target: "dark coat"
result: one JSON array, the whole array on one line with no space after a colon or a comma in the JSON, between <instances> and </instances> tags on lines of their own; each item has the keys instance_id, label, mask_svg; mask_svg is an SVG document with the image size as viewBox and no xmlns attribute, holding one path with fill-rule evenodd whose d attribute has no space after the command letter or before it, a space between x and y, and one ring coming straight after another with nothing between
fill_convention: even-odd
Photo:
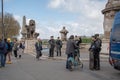
<instances>
[{"instance_id":1,"label":"dark coat","mask_svg":"<svg viewBox=\"0 0 120 80\"><path fill-rule=\"evenodd\" d=\"M97 46L98 42L97 44L97 41L93 41L92 40L91 45L89 49L89 51L92 51L93 53L97 53L99 48Z\"/></svg>"},{"instance_id":2,"label":"dark coat","mask_svg":"<svg viewBox=\"0 0 120 80\"><path fill-rule=\"evenodd\" d=\"M78 48L78 47L73 39L69 39L67 42L66 49L66 54L72 54L70 53L74 54L76 49Z\"/></svg>"},{"instance_id":3,"label":"dark coat","mask_svg":"<svg viewBox=\"0 0 120 80\"><path fill-rule=\"evenodd\" d=\"M1 41L0 44L0 54L5 54L7 51L6 47L5 44L6 46L5 42Z\"/></svg>"},{"instance_id":4,"label":"dark coat","mask_svg":"<svg viewBox=\"0 0 120 80\"><path fill-rule=\"evenodd\" d=\"M42 42L36 42L35 45L36 51L41 51L42 49Z\"/></svg>"},{"instance_id":5,"label":"dark coat","mask_svg":"<svg viewBox=\"0 0 120 80\"><path fill-rule=\"evenodd\" d=\"M54 39L50 39L48 42L49 44L49 48L54 48L55 46L55 40Z\"/></svg>"},{"instance_id":6,"label":"dark coat","mask_svg":"<svg viewBox=\"0 0 120 80\"><path fill-rule=\"evenodd\" d=\"M56 40L56 48L59 48L57 49L62 48L63 43L62 42L61 40Z\"/></svg>"}]
</instances>

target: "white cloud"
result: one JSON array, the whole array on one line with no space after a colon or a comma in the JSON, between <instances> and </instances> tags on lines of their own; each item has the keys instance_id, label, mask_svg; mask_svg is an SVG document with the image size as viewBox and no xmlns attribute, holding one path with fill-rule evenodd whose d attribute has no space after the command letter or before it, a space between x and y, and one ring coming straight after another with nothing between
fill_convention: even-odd
<instances>
[{"instance_id":1,"label":"white cloud","mask_svg":"<svg viewBox=\"0 0 120 80\"><path fill-rule=\"evenodd\" d=\"M49 8L53 8L54 10L54 8L62 10L67 11L74 13L78 13L85 16L92 18L98 18L101 13L101 11L104 7L106 3L107 0L102 1L100 0L50 0L50 3L48 5Z\"/></svg>"},{"instance_id":2,"label":"white cloud","mask_svg":"<svg viewBox=\"0 0 120 80\"><path fill-rule=\"evenodd\" d=\"M78 19L77 17L76 20L73 21L59 22L56 21L43 23L39 21L34 20L36 21L36 32L40 33L40 37L43 39L45 38L50 39L48 38L52 35L56 37L55 38L60 35L59 31L61 30L63 26L66 26L66 29L69 31L68 36L72 35L70 34L77 35L88 35L88 36L92 35L96 33L103 33L103 16L101 12L102 9L104 9L105 5L107 1L108 0L101 0L103 1L99 0L50 0L49 4L48 5L49 8L52 9L56 9L62 12L69 13L67 14L72 13L74 13L78 15ZM20 21L21 25L22 23L22 18L18 16L16 16L16 19ZM27 25L29 20L30 19L27 19Z\"/></svg>"},{"instance_id":3,"label":"white cloud","mask_svg":"<svg viewBox=\"0 0 120 80\"><path fill-rule=\"evenodd\" d=\"M64 0L53 0L47 5L52 8L57 8L63 4L64 2Z\"/></svg>"},{"instance_id":4,"label":"white cloud","mask_svg":"<svg viewBox=\"0 0 120 80\"><path fill-rule=\"evenodd\" d=\"M79 18L75 20L77 21L69 22L71 23L67 24L69 28L68 28L71 33L69 34L75 34L88 35L92 35L96 33L103 33L103 16L101 12L102 9L104 9L105 5L107 2L107 0L50 0L50 3L48 5L49 8L54 9L58 9L65 12L71 13L75 13L79 15L78 17ZM57 2L57 6L53 6L56 5ZM72 27L69 27L70 26Z\"/></svg>"}]
</instances>

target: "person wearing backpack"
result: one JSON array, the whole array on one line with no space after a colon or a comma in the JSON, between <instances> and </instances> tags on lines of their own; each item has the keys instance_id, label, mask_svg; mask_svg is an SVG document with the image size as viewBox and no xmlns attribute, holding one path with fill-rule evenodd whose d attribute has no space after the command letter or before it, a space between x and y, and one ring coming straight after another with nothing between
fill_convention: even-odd
<instances>
[{"instance_id":1,"label":"person wearing backpack","mask_svg":"<svg viewBox=\"0 0 120 80\"><path fill-rule=\"evenodd\" d=\"M61 54L62 42L59 37L58 37L56 41L56 48L57 56L61 56Z\"/></svg>"},{"instance_id":2,"label":"person wearing backpack","mask_svg":"<svg viewBox=\"0 0 120 80\"><path fill-rule=\"evenodd\" d=\"M35 43L36 53L36 59L39 60L39 59L42 55L42 51L41 53L42 49L42 43L41 39L37 39L39 40Z\"/></svg>"}]
</instances>

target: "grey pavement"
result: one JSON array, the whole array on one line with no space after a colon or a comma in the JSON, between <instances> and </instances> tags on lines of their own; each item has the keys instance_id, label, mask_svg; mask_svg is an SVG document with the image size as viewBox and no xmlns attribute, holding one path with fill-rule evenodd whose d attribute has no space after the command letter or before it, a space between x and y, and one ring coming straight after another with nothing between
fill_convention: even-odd
<instances>
[{"instance_id":1,"label":"grey pavement","mask_svg":"<svg viewBox=\"0 0 120 80\"><path fill-rule=\"evenodd\" d=\"M10 64L7 64L5 68L0 68L0 80L118 80L120 77L120 72L116 70L115 70L110 66L108 62L104 61L106 62L101 62L101 70L99 71L93 71L89 70L89 63L87 61L83 61L84 65L84 67L83 69L79 68L81 69L75 69L74 71L70 71L65 69L65 62L67 61L63 60L58 60L48 59L44 59L37 61L34 56L27 54L23 54L21 59L18 59L12 58L12 62L14 63Z\"/></svg>"}]
</instances>

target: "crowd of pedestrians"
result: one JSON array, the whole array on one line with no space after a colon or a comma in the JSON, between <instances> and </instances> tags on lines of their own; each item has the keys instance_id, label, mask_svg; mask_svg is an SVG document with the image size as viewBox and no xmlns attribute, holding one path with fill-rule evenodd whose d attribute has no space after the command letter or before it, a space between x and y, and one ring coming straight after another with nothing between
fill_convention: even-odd
<instances>
[{"instance_id":1,"label":"crowd of pedestrians","mask_svg":"<svg viewBox=\"0 0 120 80\"><path fill-rule=\"evenodd\" d=\"M7 64L11 64L12 63L11 56L13 53L14 55L14 56L17 60L17 58L21 58L22 57L22 53L24 53L25 46L25 42L23 41L19 41L16 39L13 40L13 42L10 38L4 39L0 38L0 67L5 67L6 62ZM90 66L89 64L91 70L100 70L100 54L102 43L101 39L99 38L99 34L94 34L96 35L92 36L92 40L91 45L89 49L90 54L89 58L89 62ZM65 52L67 56L67 60L70 56L71 57L75 58L76 55L74 54L78 53L80 58L80 45L82 42L82 41L81 37L76 36L72 35L71 35L67 41L66 46L66 50ZM55 54L53 53L56 52L56 56L62 56L61 47L62 49L63 44L59 37L58 36L56 40L55 41L54 36L50 36L50 38L48 42L49 46L49 58L53 58ZM42 51L43 49L42 45L42 41L39 37L36 43L35 42L36 55L36 59L39 60L42 55ZM68 63L66 60L66 69L68 69Z\"/></svg>"},{"instance_id":2,"label":"crowd of pedestrians","mask_svg":"<svg viewBox=\"0 0 120 80\"><path fill-rule=\"evenodd\" d=\"M0 38L0 65L1 69L3 67L5 67L6 62L8 64L12 64L11 56L14 54L14 57L17 58L21 58L21 53L24 53L25 43L22 41L18 42L17 39L13 39L15 40L13 42L10 38L4 39ZM18 57L18 55L19 55L19 56Z\"/></svg>"}]
</instances>

